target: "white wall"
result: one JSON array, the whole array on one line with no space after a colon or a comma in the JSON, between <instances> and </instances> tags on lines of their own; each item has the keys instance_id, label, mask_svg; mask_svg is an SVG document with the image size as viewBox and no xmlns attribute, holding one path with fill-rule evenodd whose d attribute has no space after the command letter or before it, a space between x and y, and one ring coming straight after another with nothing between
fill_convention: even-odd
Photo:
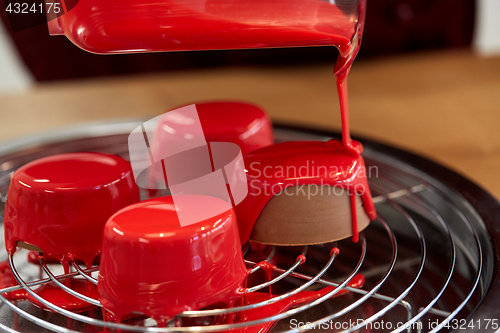
<instances>
[{"instance_id":1,"label":"white wall","mask_svg":"<svg viewBox=\"0 0 500 333\"><path fill-rule=\"evenodd\" d=\"M484 56L489 56L500 55L500 0L477 0L476 23L473 43L473 47L475 51Z\"/></svg>"},{"instance_id":2,"label":"white wall","mask_svg":"<svg viewBox=\"0 0 500 333\"><path fill-rule=\"evenodd\" d=\"M18 55L8 33L2 24L0 22L0 94L3 94L23 91L29 88L34 82L34 80L31 74L22 61L18 56Z\"/></svg>"}]
</instances>

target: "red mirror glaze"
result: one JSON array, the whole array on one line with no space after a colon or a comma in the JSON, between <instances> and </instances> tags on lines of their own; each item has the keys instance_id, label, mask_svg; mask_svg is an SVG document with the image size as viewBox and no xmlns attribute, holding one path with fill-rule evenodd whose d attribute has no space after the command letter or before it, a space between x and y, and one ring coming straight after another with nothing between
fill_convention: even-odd
<instances>
[{"instance_id":1,"label":"red mirror glaze","mask_svg":"<svg viewBox=\"0 0 500 333\"><path fill-rule=\"evenodd\" d=\"M66 264L70 259L81 259L88 267L100 252L104 224L111 215L120 209L139 200L139 193L133 177L130 164L119 156L96 153L71 153L51 156L39 159L23 166L14 173L9 190L5 211L5 237L7 252L12 255L15 251L17 242L22 241L40 248L48 257L52 257Z\"/></svg>"},{"instance_id":2,"label":"red mirror glaze","mask_svg":"<svg viewBox=\"0 0 500 333\"><path fill-rule=\"evenodd\" d=\"M50 282L35 289L35 293L47 301L57 306L70 311L77 312L83 312L95 308L95 305L86 302L76 297L71 295L52 282ZM65 282L66 286L79 293L94 299L98 299L99 296L95 285L85 280L72 278L70 278ZM26 297L31 303L40 308L51 311L29 294L27 294Z\"/></svg>"},{"instance_id":3,"label":"red mirror glaze","mask_svg":"<svg viewBox=\"0 0 500 333\"><path fill-rule=\"evenodd\" d=\"M235 213L229 204L220 199L206 196L188 195L184 197L192 203L193 211L215 208L223 208L224 213L194 224L181 227L175 208L173 198L169 196L144 201L125 208L111 217L105 226L98 286L101 304L120 321L133 312L139 312L162 323L183 311L188 310L200 309L215 303L222 302L229 306L244 293L243 284L247 274L243 260Z\"/></svg>"},{"instance_id":4,"label":"red mirror glaze","mask_svg":"<svg viewBox=\"0 0 500 333\"><path fill-rule=\"evenodd\" d=\"M240 148L243 155L255 150L273 144L274 140L271 122L265 111L257 105L244 102L230 101L210 101L195 104L201 126L203 130L204 140L207 142L229 142L237 144ZM166 113L160 116L154 132L151 147L153 156L162 156L161 151L170 150L169 146L173 141L180 140L178 141L186 140L185 135L192 136L189 130L175 122ZM154 163L149 170L148 177L150 184L155 184L160 181L165 182L163 171L160 163ZM193 122L198 121L198 119L185 119L184 121L190 120Z\"/></svg>"},{"instance_id":5,"label":"red mirror glaze","mask_svg":"<svg viewBox=\"0 0 500 333\"><path fill-rule=\"evenodd\" d=\"M355 192L361 195L365 211L371 220L376 219L376 213L368 184L364 161L361 155L355 156L347 152L341 141L332 140L327 142L311 141L287 142L277 144L254 151L244 157L249 191L245 200L236 207L238 218L241 242L244 243L248 241L258 217L267 203L273 196L291 186L310 185L320 185L339 186L350 192ZM360 152L363 148L359 142L353 141L351 142ZM353 219L353 224L357 222Z\"/></svg>"},{"instance_id":6,"label":"red mirror glaze","mask_svg":"<svg viewBox=\"0 0 500 333\"><path fill-rule=\"evenodd\" d=\"M264 109L256 105L247 102L225 101L211 101L207 102L195 103L199 117L207 142L231 142L237 144L244 155L254 150L273 144L274 140L271 122Z\"/></svg>"},{"instance_id":7,"label":"red mirror glaze","mask_svg":"<svg viewBox=\"0 0 500 333\"><path fill-rule=\"evenodd\" d=\"M284 299L273 304L245 311L234 322L240 322L257 320L283 313L291 308L300 306L312 302L334 290L334 287L325 287L316 291L304 290L290 297ZM238 329L233 330L229 332L242 333L262 333L270 331L276 323L275 321L269 321L264 323ZM254 304L276 297L270 293L258 292L248 293L246 299L248 304ZM361 274L356 274L348 284L349 287L356 288L362 288L365 282L365 277ZM339 297L350 292L345 289L344 288L331 297Z\"/></svg>"},{"instance_id":8,"label":"red mirror glaze","mask_svg":"<svg viewBox=\"0 0 500 333\"><path fill-rule=\"evenodd\" d=\"M256 1L250 2L243 0L191 0L187 1L171 0L155 1L133 0L81 0L73 9L56 19L49 22L49 30L51 34L64 34L75 44L85 50L95 53L124 53L193 50L239 49L245 48L320 46L331 45L338 48L345 62L351 47L350 43L355 31L358 19L355 15L347 16L334 4L327 1L309 0Z\"/></svg>"}]
</instances>

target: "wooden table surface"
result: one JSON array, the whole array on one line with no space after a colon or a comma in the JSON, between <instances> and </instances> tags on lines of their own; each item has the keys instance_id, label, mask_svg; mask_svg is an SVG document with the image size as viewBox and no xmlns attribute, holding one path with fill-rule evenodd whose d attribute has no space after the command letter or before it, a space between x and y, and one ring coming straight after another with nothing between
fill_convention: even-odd
<instances>
[{"instance_id":1,"label":"wooden table surface","mask_svg":"<svg viewBox=\"0 0 500 333\"><path fill-rule=\"evenodd\" d=\"M500 58L481 59L466 50L405 55L365 61L356 61L349 78L349 88L351 108L351 128L353 133L407 149L431 158L471 178L500 198ZM209 99L235 99L252 101L264 107L274 121L339 130L340 122L332 63L310 66L288 67L262 67L224 68L58 83L40 84L27 93L0 96L0 140L11 140L17 137L60 128L72 124L99 120L123 118L150 118L179 105Z\"/></svg>"}]
</instances>

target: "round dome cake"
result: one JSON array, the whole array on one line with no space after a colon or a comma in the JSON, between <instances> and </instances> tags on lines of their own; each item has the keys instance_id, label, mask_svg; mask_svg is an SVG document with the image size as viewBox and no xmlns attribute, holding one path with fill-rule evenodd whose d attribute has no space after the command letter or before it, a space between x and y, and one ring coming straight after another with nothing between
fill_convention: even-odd
<instances>
[{"instance_id":1,"label":"round dome cake","mask_svg":"<svg viewBox=\"0 0 500 333\"><path fill-rule=\"evenodd\" d=\"M141 313L162 323L186 310L200 309L221 302L229 306L242 296L244 282L247 274L243 258L235 213L230 205L223 200L207 196L195 195L179 195L174 197L168 196L148 200L126 207L111 217L105 225L98 283L101 304L120 321L133 313ZM183 208L188 201L192 208L189 212L195 215L202 211L206 215L212 213L212 217L203 219L198 222L183 226L177 213L176 202L184 200Z\"/></svg>"},{"instance_id":2,"label":"round dome cake","mask_svg":"<svg viewBox=\"0 0 500 333\"><path fill-rule=\"evenodd\" d=\"M13 174L5 209L5 240L7 252L12 255L18 246L39 251L67 265L69 260L78 259L83 260L87 266L91 266L94 259L100 252L104 225L109 217L122 208L139 200L139 192L133 177L130 163L118 156L98 153L84 152L55 155L39 159L22 166Z\"/></svg>"},{"instance_id":3,"label":"round dome cake","mask_svg":"<svg viewBox=\"0 0 500 333\"><path fill-rule=\"evenodd\" d=\"M151 143L151 153L155 162L149 170L148 175L149 188L156 188L157 182L165 182L162 164L158 161L165 157L166 153L176 149L181 153L191 149L198 157L209 153L207 142L229 142L238 145L243 155L260 148L273 144L274 140L271 122L265 111L260 107L250 103L231 101L212 101L198 103L184 107L186 111L188 107L192 112L180 111L184 108L179 108L166 113L158 117Z\"/></svg>"}]
</instances>

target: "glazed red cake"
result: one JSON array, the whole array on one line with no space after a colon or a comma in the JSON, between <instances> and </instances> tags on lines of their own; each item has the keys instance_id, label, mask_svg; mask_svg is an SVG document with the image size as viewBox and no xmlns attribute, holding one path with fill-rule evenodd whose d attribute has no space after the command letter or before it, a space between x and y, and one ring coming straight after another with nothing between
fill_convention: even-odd
<instances>
[{"instance_id":1,"label":"glazed red cake","mask_svg":"<svg viewBox=\"0 0 500 333\"><path fill-rule=\"evenodd\" d=\"M273 144L274 140L271 122L264 109L254 104L245 102L227 101L214 101L208 102L195 103L203 131L208 142L229 142L236 143L240 148L243 155L260 148Z\"/></svg>"},{"instance_id":2,"label":"glazed red cake","mask_svg":"<svg viewBox=\"0 0 500 333\"><path fill-rule=\"evenodd\" d=\"M45 255L56 259L67 266L69 260L80 259L88 266L92 266L92 261L100 253L103 227L109 217L118 210L139 200L139 193L132 174L130 163L118 156L106 154L84 152L55 155L39 159L22 166L13 175L5 208L5 239L7 252L12 255L16 250L16 246L35 247L43 251Z\"/></svg>"},{"instance_id":3,"label":"glazed red cake","mask_svg":"<svg viewBox=\"0 0 500 333\"><path fill-rule=\"evenodd\" d=\"M197 103L195 105L201 127L198 131L193 124L198 121L195 117L179 121L179 117L173 117L168 112L159 117L153 136L151 146L152 157L164 156L163 151L168 151L172 149L172 145L179 141L183 147L186 140L193 140L193 136L201 136L200 141L211 142L230 142L238 145L243 155L260 148L270 145L274 143L273 133L270 120L265 111L260 107L250 103L231 101L213 101ZM148 175L150 184L154 184L159 181L164 181L163 170L160 163L154 163Z\"/></svg>"},{"instance_id":4,"label":"glazed red cake","mask_svg":"<svg viewBox=\"0 0 500 333\"><path fill-rule=\"evenodd\" d=\"M119 321L134 313L141 313L156 320L161 327L169 319L186 310L200 309L216 303L224 303L229 306L244 293L243 284L247 274L243 260L235 213L229 204L220 199L198 195L175 196L175 200L184 200L192 206L192 214L206 213L214 212L213 217L182 227L180 223L173 197L169 196L147 200L127 207L113 215L106 224L104 232L98 288L102 305L108 311Z\"/></svg>"},{"instance_id":5,"label":"glazed red cake","mask_svg":"<svg viewBox=\"0 0 500 333\"><path fill-rule=\"evenodd\" d=\"M242 244L250 239L269 244L284 245L301 245L323 243L352 236L357 242L358 232L367 225L369 221L376 219L376 212L372 201L367 179L367 172L362 155L350 154L341 141L331 140L327 142L306 141L280 143L254 151L244 157L248 183L248 194L244 201L236 207ZM359 142L351 141L355 148L361 153L362 147ZM364 222L362 226L358 226L358 219Z\"/></svg>"}]
</instances>

